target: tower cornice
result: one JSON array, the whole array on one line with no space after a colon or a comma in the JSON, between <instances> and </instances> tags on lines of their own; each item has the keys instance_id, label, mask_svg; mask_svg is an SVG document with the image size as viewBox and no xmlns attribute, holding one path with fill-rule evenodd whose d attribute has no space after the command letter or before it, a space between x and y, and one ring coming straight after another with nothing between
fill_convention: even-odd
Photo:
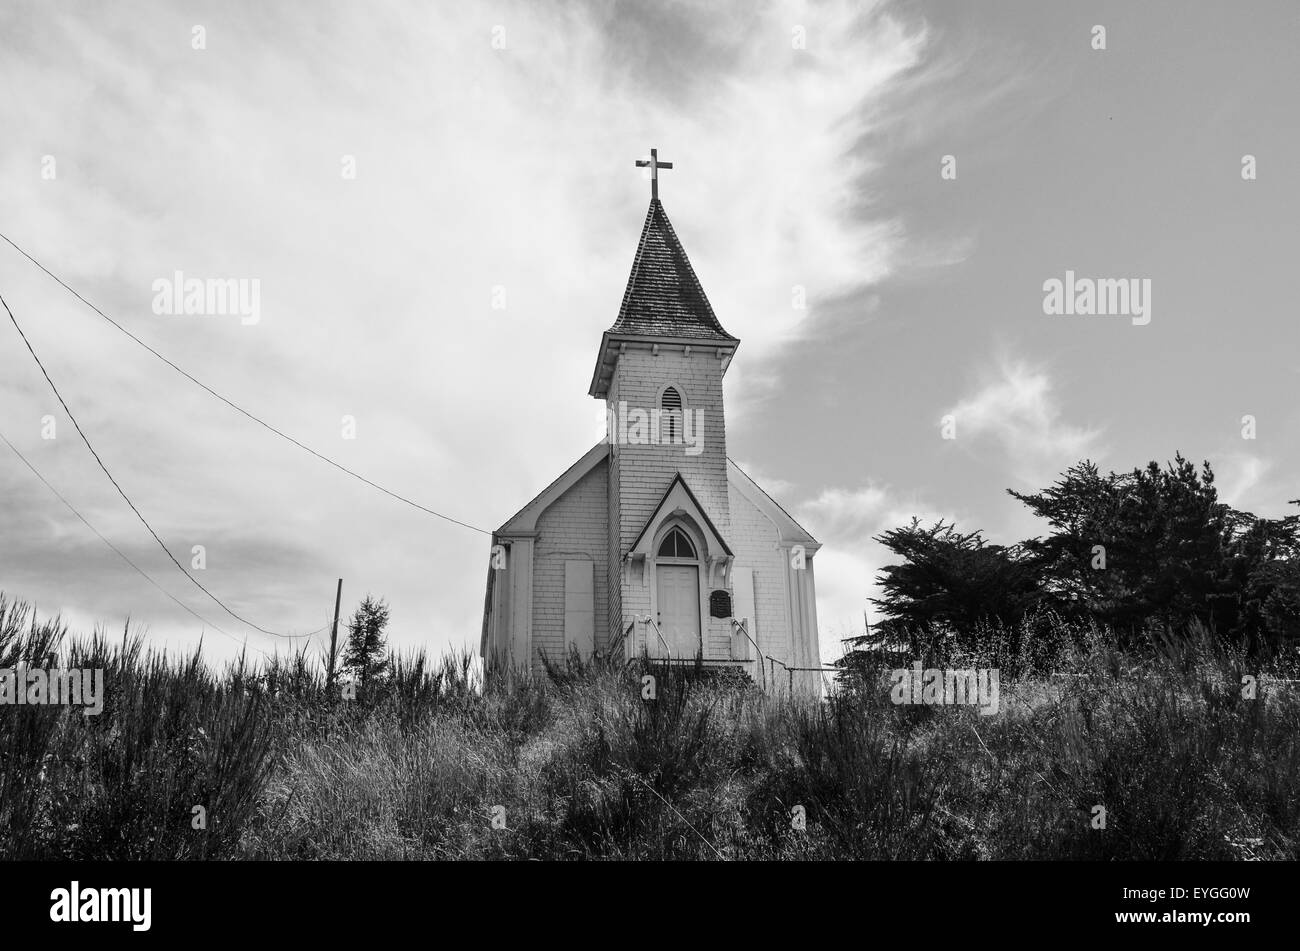
<instances>
[{"instance_id":1,"label":"tower cornice","mask_svg":"<svg viewBox=\"0 0 1300 951\"><path fill-rule=\"evenodd\" d=\"M711 353L722 362L722 371L724 375L740 343L738 338L731 337L704 339L696 337L671 337L643 334L629 334L604 331L589 390L589 396L605 399L620 354L626 349L673 351Z\"/></svg>"}]
</instances>

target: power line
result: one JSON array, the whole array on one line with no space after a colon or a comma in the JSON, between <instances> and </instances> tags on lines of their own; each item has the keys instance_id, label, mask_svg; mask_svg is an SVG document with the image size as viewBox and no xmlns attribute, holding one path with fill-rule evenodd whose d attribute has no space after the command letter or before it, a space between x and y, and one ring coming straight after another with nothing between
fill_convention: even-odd
<instances>
[{"instance_id":1,"label":"power line","mask_svg":"<svg viewBox=\"0 0 1300 951\"><path fill-rule=\"evenodd\" d=\"M123 561L176 604L204 624L211 627L237 643L241 643L238 638L196 612L174 596L119 549L79 512L11 442L0 431L0 439L55 496L88 528ZM252 648L265 656L270 656L258 648ZM245 640L241 646L250 647Z\"/></svg>"},{"instance_id":2,"label":"power line","mask_svg":"<svg viewBox=\"0 0 1300 951\"><path fill-rule=\"evenodd\" d=\"M88 300L7 236L0 232L0 237L7 243L85 305L129 338L191 382L228 406L266 429L319 459L375 489L430 515L473 531L490 536L492 532L469 524L429 508L376 483L329 457L315 450L258 417L202 382L139 338Z\"/></svg>"},{"instance_id":3,"label":"power line","mask_svg":"<svg viewBox=\"0 0 1300 951\"><path fill-rule=\"evenodd\" d=\"M0 301L31 355L83 441L105 475L171 561L195 586L235 619L267 635L291 639L297 635L283 634L265 629L237 614L193 576L175 557L119 484L107 467L89 440L38 356L2 295Z\"/></svg>"}]
</instances>

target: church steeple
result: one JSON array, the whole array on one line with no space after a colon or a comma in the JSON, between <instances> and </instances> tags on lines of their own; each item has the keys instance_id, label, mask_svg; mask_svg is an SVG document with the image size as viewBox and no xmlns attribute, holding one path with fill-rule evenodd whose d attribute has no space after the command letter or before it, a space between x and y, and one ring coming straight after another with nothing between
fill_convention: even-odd
<instances>
[{"instance_id":1,"label":"church steeple","mask_svg":"<svg viewBox=\"0 0 1300 951\"><path fill-rule=\"evenodd\" d=\"M604 332L589 394L606 402L608 457L607 473L610 630L625 631L624 619L653 617L673 627L671 610L654 587L662 533L670 523L686 526L700 559L677 574L692 577L677 594L663 593L663 599L678 598L689 610L697 586L700 608L689 626L705 633L686 637L721 649L731 636L730 621L706 620L709 591L726 585L727 568L733 556L723 377L739 342L721 326L656 193L652 195L623 298L613 325ZM648 164L653 175L662 164L653 153Z\"/></svg>"},{"instance_id":2,"label":"church steeple","mask_svg":"<svg viewBox=\"0 0 1300 951\"><path fill-rule=\"evenodd\" d=\"M620 348L629 343L719 347L719 356L727 363L740 341L721 326L659 199L653 196L649 207L622 302L615 323L605 332L589 392L593 397L605 398Z\"/></svg>"}]
</instances>

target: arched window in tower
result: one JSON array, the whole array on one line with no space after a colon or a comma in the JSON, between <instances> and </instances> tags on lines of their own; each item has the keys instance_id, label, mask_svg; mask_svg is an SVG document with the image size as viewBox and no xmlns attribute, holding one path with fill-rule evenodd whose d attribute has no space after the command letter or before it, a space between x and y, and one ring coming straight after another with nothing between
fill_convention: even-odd
<instances>
[{"instance_id":1,"label":"arched window in tower","mask_svg":"<svg viewBox=\"0 0 1300 951\"><path fill-rule=\"evenodd\" d=\"M696 549L686 533L679 528L674 527L664 538L659 547L656 557L671 557L691 559L697 559Z\"/></svg>"},{"instance_id":2,"label":"arched window in tower","mask_svg":"<svg viewBox=\"0 0 1300 951\"><path fill-rule=\"evenodd\" d=\"M682 439L682 400L679 391L671 386L665 389L661 401L661 441L670 444L675 444Z\"/></svg>"}]
</instances>

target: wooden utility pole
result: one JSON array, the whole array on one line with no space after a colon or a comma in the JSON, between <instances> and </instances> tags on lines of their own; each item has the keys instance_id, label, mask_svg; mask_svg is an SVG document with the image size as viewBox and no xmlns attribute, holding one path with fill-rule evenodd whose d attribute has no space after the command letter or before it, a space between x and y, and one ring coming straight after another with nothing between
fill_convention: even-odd
<instances>
[{"instance_id":1,"label":"wooden utility pole","mask_svg":"<svg viewBox=\"0 0 1300 951\"><path fill-rule=\"evenodd\" d=\"M336 593L336 601L331 636L330 652L328 662L327 689L332 689L335 675L336 661L336 647L341 595L342 579L339 578Z\"/></svg>"}]
</instances>

